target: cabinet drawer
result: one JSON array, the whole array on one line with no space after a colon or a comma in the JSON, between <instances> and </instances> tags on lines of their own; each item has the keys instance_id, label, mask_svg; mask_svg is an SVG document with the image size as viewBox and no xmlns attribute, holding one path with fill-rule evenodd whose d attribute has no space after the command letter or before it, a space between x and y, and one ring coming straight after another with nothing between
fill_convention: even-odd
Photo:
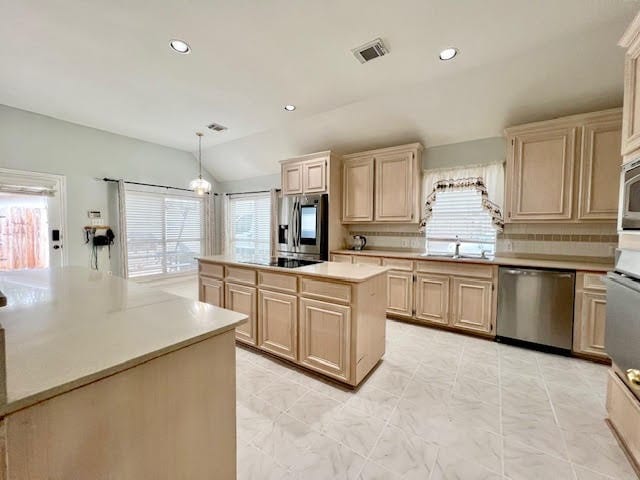
<instances>
[{"instance_id":1,"label":"cabinet drawer","mask_svg":"<svg viewBox=\"0 0 640 480\"><path fill-rule=\"evenodd\" d=\"M256 285L256 271L244 268L232 267L226 267L226 280L234 282L243 283L252 285Z\"/></svg>"},{"instance_id":2,"label":"cabinet drawer","mask_svg":"<svg viewBox=\"0 0 640 480\"><path fill-rule=\"evenodd\" d=\"M308 277L301 277L300 290L302 295L315 298L343 303L350 303L351 299L351 286L347 284L330 282Z\"/></svg>"},{"instance_id":3,"label":"cabinet drawer","mask_svg":"<svg viewBox=\"0 0 640 480\"><path fill-rule=\"evenodd\" d=\"M199 269L200 275L209 276L207 277L224 278L224 269L223 265L206 263L200 262Z\"/></svg>"},{"instance_id":4,"label":"cabinet drawer","mask_svg":"<svg viewBox=\"0 0 640 480\"><path fill-rule=\"evenodd\" d=\"M493 266L489 265L472 264L440 261L421 261L417 263L417 272L426 272L449 275L482 278L493 278Z\"/></svg>"},{"instance_id":5,"label":"cabinet drawer","mask_svg":"<svg viewBox=\"0 0 640 480\"><path fill-rule=\"evenodd\" d=\"M353 259L353 263L358 264L363 264L374 265L378 266L381 265L381 258L379 257L373 257L358 255L354 255Z\"/></svg>"},{"instance_id":6,"label":"cabinet drawer","mask_svg":"<svg viewBox=\"0 0 640 480\"><path fill-rule=\"evenodd\" d=\"M292 275L281 274L263 271L258 271L258 282L260 287L295 293L297 290L297 278Z\"/></svg>"},{"instance_id":7,"label":"cabinet drawer","mask_svg":"<svg viewBox=\"0 0 640 480\"><path fill-rule=\"evenodd\" d=\"M413 261L404 259L387 258L383 258L382 263L383 266L389 266L395 270L408 271L413 271Z\"/></svg>"},{"instance_id":8,"label":"cabinet drawer","mask_svg":"<svg viewBox=\"0 0 640 480\"><path fill-rule=\"evenodd\" d=\"M598 290L605 291L606 287L602 279L603 273L584 273L584 277L583 286L584 289Z\"/></svg>"},{"instance_id":9,"label":"cabinet drawer","mask_svg":"<svg viewBox=\"0 0 640 480\"><path fill-rule=\"evenodd\" d=\"M339 254L332 254L331 257L331 261L339 263L352 263L352 257L351 255Z\"/></svg>"}]
</instances>

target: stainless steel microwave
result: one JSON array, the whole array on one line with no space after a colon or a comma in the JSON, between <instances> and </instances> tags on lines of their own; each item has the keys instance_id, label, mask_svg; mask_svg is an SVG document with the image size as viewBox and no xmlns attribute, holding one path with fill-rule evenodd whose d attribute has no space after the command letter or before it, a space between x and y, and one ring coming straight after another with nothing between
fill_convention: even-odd
<instances>
[{"instance_id":1,"label":"stainless steel microwave","mask_svg":"<svg viewBox=\"0 0 640 480\"><path fill-rule=\"evenodd\" d=\"M621 206L621 224L622 230L640 230L640 160L635 160L624 167L623 174Z\"/></svg>"}]
</instances>

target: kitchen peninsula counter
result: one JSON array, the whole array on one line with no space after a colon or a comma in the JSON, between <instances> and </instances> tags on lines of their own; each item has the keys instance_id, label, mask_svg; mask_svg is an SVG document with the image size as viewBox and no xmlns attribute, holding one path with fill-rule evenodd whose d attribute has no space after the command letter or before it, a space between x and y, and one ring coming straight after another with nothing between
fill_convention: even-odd
<instances>
[{"instance_id":1,"label":"kitchen peninsula counter","mask_svg":"<svg viewBox=\"0 0 640 480\"><path fill-rule=\"evenodd\" d=\"M386 279L388 267L325 262L293 268L286 268L261 264L266 259L219 255L199 258L199 294L202 301L248 315L249 321L236 329L236 341L279 357L304 368L352 386L360 384L383 356L385 349L386 316L385 311L387 298Z\"/></svg>"},{"instance_id":2,"label":"kitchen peninsula counter","mask_svg":"<svg viewBox=\"0 0 640 480\"><path fill-rule=\"evenodd\" d=\"M247 320L246 316L142 286L118 277L78 267L67 267L48 270L0 274L0 288L6 295L8 305L0 310L0 321L5 331L6 359L6 398L0 408L6 453L6 478L177 478L181 477L200 478L218 472L221 478L235 478L235 361L233 329Z\"/></svg>"}]
</instances>

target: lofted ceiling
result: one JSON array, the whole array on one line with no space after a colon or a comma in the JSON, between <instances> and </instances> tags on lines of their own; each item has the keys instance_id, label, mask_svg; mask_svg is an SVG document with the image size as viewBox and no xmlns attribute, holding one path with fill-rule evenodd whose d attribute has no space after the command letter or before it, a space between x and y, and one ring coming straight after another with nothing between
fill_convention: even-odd
<instances>
[{"instance_id":1,"label":"lofted ceiling","mask_svg":"<svg viewBox=\"0 0 640 480\"><path fill-rule=\"evenodd\" d=\"M197 143L194 133L213 121L229 127L222 133L207 132L203 141L206 168L220 181L240 179L278 172L278 159L330 148L343 153L418 140L430 146L500 135L506 125L622 105L623 50L615 44L640 7L636 0L374 0L226 0L176 0L171 2L50 0L0 0L3 26L0 30L0 103L191 152ZM391 53L362 66L349 50L376 37L383 38ZM183 38L193 47L190 55L176 55L167 46L171 38ZM437 52L451 44L462 51L451 63L438 61ZM295 112L284 112L284 104L296 104Z\"/></svg>"}]
</instances>

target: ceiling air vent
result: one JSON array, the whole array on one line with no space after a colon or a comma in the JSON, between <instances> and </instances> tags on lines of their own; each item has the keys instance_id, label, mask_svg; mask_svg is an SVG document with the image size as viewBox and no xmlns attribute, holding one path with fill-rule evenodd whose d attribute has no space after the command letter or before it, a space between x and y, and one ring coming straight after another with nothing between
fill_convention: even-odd
<instances>
[{"instance_id":1,"label":"ceiling air vent","mask_svg":"<svg viewBox=\"0 0 640 480\"><path fill-rule=\"evenodd\" d=\"M224 126L216 123L212 123L207 126L207 128L215 132L221 132L227 130L227 127Z\"/></svg>"},{"instance_id":2,"label":"ceiling air vent","mask_svg":"<svg viewBox=\"0 0 640 480\"><path fill-rule=\"evenodd\" d=\"M352 52L356 58L361 62L359 63L365 63L389 53L388 49L386 47L383 42L381 38L376 38L376 39L352 50Z\"/></svg>"}]
</instances>

